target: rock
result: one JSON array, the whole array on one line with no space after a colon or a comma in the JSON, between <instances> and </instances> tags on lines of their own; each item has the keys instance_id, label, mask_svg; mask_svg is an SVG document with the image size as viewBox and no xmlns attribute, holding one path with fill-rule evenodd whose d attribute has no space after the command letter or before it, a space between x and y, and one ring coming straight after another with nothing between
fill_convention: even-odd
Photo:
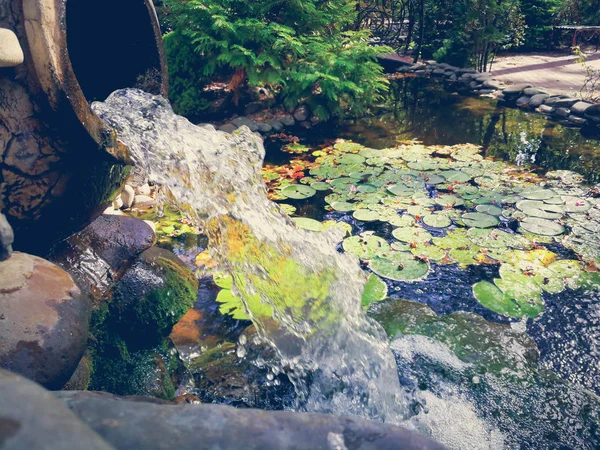
<instances>
[{"instance_id":1,"label":"rock","mask_svg":"<svg viewBox=\"0 0 600 450\"><path fill-rule=\"evenodd\" d=\"M138 209L148 209L152 208L156 206L156 200L151 197L144 195L136 195L134 198L133 206L137 208Z\"/></svg>"},{"instance_id":2,"label":"rock","mask_svg":"<svg viewBox=\"0 0 600 450\"><path fill-rule=\"evenodd\" d=\"M552 105L556 108L565 108L570 109L574 104L579 102L579 99L574 98L570 97L566 97L568 98L563 98L559 99Z\"/></svg>"},{"instance_id":3,"label":"rock","mask_svg":"<svg viewBox=\"0 0 600 450\"><path fill-rule=\"evenodd\" d=\"M571 108L571 113L575 115L584 116L587 109L593 105L593 103L584 101L578 101L578 102L572 105Z\"/></svg>"},{"instance_id":4,"label":"rock","mask_svg":"<svg viewBox=\"0 0 600 450\"><path fill-rule=\"evenodd\" d=\"M550 106L543 104L537 108L537 111L543 114L550 114L554 112L554 108Z\"/></svg>"},{"instance_id":5,"label":"rock","mask_svg":"<svg viewBox=\"0 0 600 450\"><path fill-rule=\"evenodd\" d=\"M531 87L531 85L529 84L519 84L515 85L512 85L507 87L502 90L503 94L507 97L513 97L517 98L521 95L524 90L525 89Z\"/></svg>"},{"instance_id":6,"label":"rock","mask_svg":"<svg viewBox=\"0 0 600 450\"><path fill-rule=\"evenodd\" d=\"M548 94L544 90L533 87L531 87L523 90L523 94L528 96L532 97L536 95L543 94Z\"/></svg>"},{"instance_id":7,"label":"rock","mask_svg":"<svg viewBox=\"0 0 600 450\"><path fill-rule=\"evenodd\" d=\"M523 97L519 97L516 101L516 105L520 107L526 108L530 106L530 97L526 96L521 96Z\"/></svg>"},{"instance_id":8,"label":"rock","mask_svg":"<svg viewBox=\"0 0 600 450\"><path fill-rule=\"evenodd\" d=\"M293 116L296 121L301 122L308 120L310 116L310 111L306 105L299 105L294 112Z\"/></svg>"},{"instance_id":9,"label":"rock","mask_svg":"<svg viewBox=\"0 0 600 450\"><path fill-rule=\"evenodd\" d=\"M295 120L293 116L289 115L285 115L280 119L281 123L285 126L292 126L295 124Z\"/></svg>"},{"instance_id":10,"label":"rock","mask_svg":"<svg viewBox=\"0 0 600 450\"><path fill-rule=\"evenodd\" d=\"M567 96L565 96L561 94L557 95L554 95L550 96L544 100L544 104L550 106L555 107L556 103Z\"/></svg>"},{"instance_id":11,"label":"rock","mask_svg":"<svg viewBox=\"0 0 600 450\"><path fill-rule=\"evenodd\" d=\"M232 120L231 119L231 123L238 128L242 126L246 126L253 132L257 131L258 129L256 122L246 117L241 116Z\"/></svg>"},{"instance_id":12,"label":"rock","mask_svg":"<svg viewBox=\"0 0 600 450\"><path fill-rule=\"evenodd\" d=\"M484 88L488 89L492 89L496 90L500 88L501 84L502 83L497 80L491 79L487 79L482 83Z\"/></svg>"},{"instance_id":13,"label":"rock","mask_svg":"<svg viewBox=\"0 0 600 450\"><path fill-rule=\"evenodd\" d=\"M498 100L503 102L504 100L505 102L505 96L501 92L497 94L497 98Z\"/></svg>"},{"instance_id":14,"label":"rock","mask_svg":"<svg viewBox=\"0 0 600 450\"><path fill-rule=\"evenodd\" d=\"M198 286L198 281L194 273L173 253L157 247L151 247L140 255L136 261L124 275L115 288L111 308L124 336L128 336L132 340L140 342L157 342L168 335L175 324L195 303Z\"/></svg>"},{"instance_id":15,"label":"rock","mask_svg":"<svg viewBox=\"0 0 600 450\"><path fill-rule=\"evenodd\" d=\"M134 200L135 196L135 192L132 186L126 184L123 189L120 195L123 203L123 208L128 209L133 205Z\"/></svg>"},{"instance_id":16,"label":"rock","mask_svg":"<svg viewBox=\"0 0 600 450\"><path fill-rule=\"evenodd\" d=\"M123 206L123 202L121 196L119 195L113 200L112 207L115 210L120 210Z\"/></svg>"},{"instance_id":17,"label":"rock","mask_svg":"<svg viewBox=\"0 0 600 450\"><path fill-rule=\"evenodd\" d=\"M583 126L587 124L587 120L581 117L575 115L571 115L568 117L568 121L573 124L579 126Z\"/></svg>"},{"instance_id":18,"label":"rock","mask_svg":"<svg viewBox=\"0 0 600 450\"><path fill-rule=\"evenodd\" d=\"M5 28L0 28L0 67L14 67L23 63L24 59L24 55L17 37L13 31Z\"/></svg>"},{"instance_id":19,"label":"rock","mask_svg":"<svg viewBox=\"0 0 600 450\"><path fill-rule=\"evenodd\" d=\"M89 297L82 293L68 274L58 266L36 256L15 252L9 260L0 263L0 367L18 373L51 389L59 389L68 381L78 364L87 346L89 316L91 303Z\"/></svg>"},{"instance_id":20,"label":"rock","mask_svg":"<svg viewBox=\"0 0 600 450\"><path fill-rule=\"evenodd\" d=\"M456 74L457 73L452 72L449 76L448 79L451 81L456 81L458 78Z\"/></svg>"},{"instance_id":21,"label":"rock","mask_svg":"<svg viewBox=\"0 0 600 450\"><path fill-rule=\"evenodd\" d=\"M93 364L90 356L86 353L82 358L79 363L73 374L67 383L63 386L62 390L87 390L89 386L92 372Z\"/></svg>"},{"instance_id":22,"label":"rock","mask_svg":"<svg viewBox=\"0 0 600 450\"><path fill-rule=\"evenodd\" d=\"M423 70L418 70L414 72L414 73L416 77L422 78L427 76L427 71Z\"/></svg>"},{"instance_id":23,"label":"rock","mask_svg":"<svg viewBox=\"0 0 600 450\"><path fill-rule=\"evenodd\" d=\"M152 192L152 190L148 183L145 183L135 188L135 191L136 195L140 195L151 196Z\"/></svg>"},{"instance_id":24,"label":"rock","mask_svg":"<svg viewBox=\"0 0 600 450\"><path fill-rule=\"evenodd\" d=\"M219 130L228 133L232 133L238 128L232 123L228 122L218 127Z\"/></svg>"},{"instance_id":25,"label":"rock","mask_svg":"<svg viewBox=\"0 0 600 450\"><path fill-rule=\"evenodd\" d=\"M586 109L585 116L587 120L593 123L600 124L600 104L595 104Z\"/></svg>"},{"instance_id":26,"label":"rock","mask_svg":"<svg viewBox=\"0 0 600 450\"><path fill-rule=\"evenodd\" d=\"M255 101L255 102L248 103L245 107L244 112L245 115L251 115L256 113L260 111L265 108L265 106L263 102L259 101Z\"/></svg>"},{"instance_id":27,"label":"rock","mask_svg":"<svg viewBox=\"0 0 600 450\"><path fill-rule=\"evenodd\" d=\"M421 63L417 63L410 66L410 68L413 72L414 71L422 70L426 68L426 64Z\"/></svg>"},{"instance_id":28,"label":"rock","mask_svg":"<svg viewBox=\"0 0 600 450\"><path fill-rule=\"evenodd\" d=\"M536 108L543 104L544 102L549 96L548 94L535 94L530 98L529 105L532 108Z\"/></svg>"},{"instance_id":29,"label":"rock","mask_svg":"<svg viewBox=\"0 0 600 450\"><path fill-rule=\"evenodd\" d=\"M259 122L257 123L258 127L258 131L262 133L270 133L273 129L273 127L269 124L265 122Z\"/></svg>"},{"instance_id":30,"label":"rock","mask_svg":"<svg viewBox=\"0 0 600 450\"><path fill-rule=\"evenodd\" d=\"M12 245L14 241L14 236L13 231L5 216L0 212L0 262L6 260L11 256L12 252Z\"/></svg>"},{"instance_id":31,"label":"rock","mask_svg":"<svg viewBox=\"0 0 600 450\"><path fill-rule=\"evenodd\" d=\"M479 89L479 94L482 95L487 95L495 92L497 90L493 89L481 89L480 91Z\"/></svg>"},{"instance_id":32,"label":"rock","mask_svg":"<svg viewBox=\"0 0 600 450\"><path fill-rule=\"evenodd\" d=\"M190 404L168 405L136 399L119 398L106 393L88 392L63 392L54 393L69 409L107 441L120 449L145 449L149 450L169 448L186 449L205 449L292 450L327 449L379 450L392 449L415 450L442 450L443 446L416 432L389 424L375 422L355 417L342 417L324 414L253 410L213 404Z\"/></svg>"},{"instance_id":33,"label":"rock","mask_svg":"<svg viewBox=\"0 0 600 450\"><path fill-rule=\"evenodd\" d=\"M435 76L443 76L445 72L446 71L442 68L436 68L438 69L434 69L432 73Z\"/></svg>"},{"instance_id":34,"label":"rock","mask_svg":"<svg viewBox=\"0 0 600 450\"><path fill-rule=\"evenodd\" d=\"M281 131L284 127L284 125L281 120L277 119L272 119L267 122L270 126L271 126L273 130L277 132Z\"/></svg>"},{"instance_id":35,"label":"rock","mask_svg":"<svg viewBox=\"0 0 600 450\"><path fill-rule=\"evenodd\" d=\"M479 86L479 83L475 81L471 81L469 84L469 87L472 89L478 88L476 87Z\"/></svg>"},{"instance_id":36,"label":"rock","mask_svg":"<svg viewBox=\"0 0 600 450\"><path fill-rule=\"evenodd\" d=\"M122 215L102 215L80 232L57 245L52 251L51 260L66 270L77 282L82 289L90 295L99 298L109 289L114 281L119 279L122 273L141 253L152 246L156 240L156 234L149 225L142 220L133 217Z\"/></svg>"},{"instance_id":37,"label":"rock","mask_svg":"<svg viewBox=\"0 0 600 450\"><path fill-rule=\"evenodd\" d=\"M45 390L40 386L24 378L12 373L0 370L0 398L2 398L0 424L0 448L8 450L36 449L59 450L78 450L83 448L91 450L115 450L112 446L104 441L99 435L82 422L59 400L51 393Z\"/></svg>"},{"instance_id":38,"label":"rock","mask_svg":"<svg viewBox=\"0 0 600 450\"><path fill-rule=\"evenodd\" d=\"M562 107L557 107L559 108L554 108L553 114L556 116L565 118L569 117L570 114L570 110L566 108Z\"/></svg>"}]
</instances>

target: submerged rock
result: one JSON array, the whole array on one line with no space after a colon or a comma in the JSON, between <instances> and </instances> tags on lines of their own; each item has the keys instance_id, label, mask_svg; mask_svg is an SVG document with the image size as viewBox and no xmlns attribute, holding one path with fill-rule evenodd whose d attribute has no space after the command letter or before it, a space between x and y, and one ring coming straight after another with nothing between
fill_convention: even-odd
<instances>
[{"instance_id":1,"label":"submerged rock","mask_svg":"<svg viewBox=\"0 0 600 450\"><path fill-rule=\"evenodd\" d=\"M0 423L0 448L8 450L33 450L37 449L60 450L78 450L83 448L91 450L107 450L114 449L113 445L108 444L94 431L81 421L60 401L55 396L38 385L18 375L0 369L0 396L1 400Z\"/></svg>"},{"instance_id":2,"label":"submerged rock","mask_svg":"<svg viewBox=\"0 0 600 450\"><path fill-rule=\"evenodd\" d=\"M116 315L116 319L125 335L129 336L138 341L157 341L168 335L175 324L194 304L198 287L198 282L193 272L173 253L157 247L152 247L142 253L136 261L123 277L115 288L111 309Z\"/></svg>"},{"instance_id":3,"label":"submerged rock","mask_svg":"<svg viewBox=\"0 0 600 450\"><path fill-rule=\"evenodd\" d=\"M415 432L389 424L384 424L352 417L339 417L334 415L240 409L221 405L193 404L167 405L135 399L119 398L109 394L86 392L60 392L55 394L76 415L104 438L108 442L120 449L142 448L150 450L167 448L190 449L237 449L284 450L343 449L368 450L405 449L437 450L445 447Z\"/></svg>"},{"instance_id":4,"label":"submerged rock","mask_svg":"<svg viewBox=\"0 0 600 450\"><path fill-rule=\"evenodd\" d=\"M16 372L51 389L61 388L74 372L85 350L87 342L90 301L75 284L70 276L59 267L36 256L15 252L9 260L0 263L0 367Z\"/></svg>"}]
</instances>

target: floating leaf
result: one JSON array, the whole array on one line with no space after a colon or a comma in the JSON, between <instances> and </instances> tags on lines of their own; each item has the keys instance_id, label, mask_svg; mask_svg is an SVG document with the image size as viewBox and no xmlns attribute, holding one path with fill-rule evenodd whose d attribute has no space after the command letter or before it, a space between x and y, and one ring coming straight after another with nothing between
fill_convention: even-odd
<instances>
[{"instance_id":1,"label":"floating leaf","mask_svg":"<svg viewBox=\"0 0 600 450\"><path fill-rule=\"evenodd\" d=\"M478 213L467 213L462 215L462 219L465 225L470 227L483 228L489 228L497 226L500 223L497 217L488 214Z\"/></svg>"},{"instance_id":2,"label":"floating leaf","mask_svg":"<svg viewBox=\"0 0 600 450\"><path fill-rule=\"evenodd\" d=\"M560 219L564 214L565 211L562 205L548 204L541 201L527 200L523 200L516 204L517 208L529 216L545 219Z\"/></svg>"},{"instance_id":3,"label":"floating leaf","mask_svg":"<svg viewBox=\"0 0 600 450\"><path fill-rule=\"evenodd\" d=\"M440 214L426 214L422 219L424 224L431 227L436 228L444 228L449 227L452 223L451 219L447 216Z\"/></svg>"},{"instance_id":4,"label":"floating leaf","mask_svg":"<svg viewBox=\"0 0 600 450\"><path fill-rule=\"evenodd\" d=\"M429 271L429 265L425 262L415 258L411 253L399 252L391 252L386 256L378 256L372 259L369 264L370 269L378 275L382 277L397 281L414 281L422 279L426 277Z\"/></svg>"},{"instance_id":5,"label":"floating leaf","mask_svg":"<svg viewBox=\"0 0 600 450\"><path fill-rule=\"evenodd\" d=\"M336 211L343 212L347 212L352 211L356 209L356 205L348 202L336 201L337 202L333 202L329 205Z\"/></svg>"},{"instance_id":6,"label":"floating leaf","mask_svg":"<svg viewBox=\"0 0 600 450\"><path fill-rule=\"evenodd\" d=\"M310 184L310 188L311 187L317 191L326 191L330 189L330 185L328 183L324 182L314 182Z\"/></svg>"},{"instance_id":7,"label":"floating leaf","mask_svg":"<svg viewBox=\"0 0 600 450\"><path fill-rule=\"evenodd\" d=\"M476 299L485 307L499 314L512 317L520 318L525 314L514 300L509 296L505 294L495 285L486 281L482 281L473 285L473 293Z\"/></svg>"},{"instance_id":8,"label":"floating leaf","mask_svg":"<svg viewBox=\"0 0 600 450\"><path fill-rule=\"evenodd\" d=\"M422 228L416 227L400 227L393 230L392 234L394 238L402 242L411 243L426 243L431 241L432 235L426 230Z\"/></svg>"},{"instance_id":9,"label":"floating leaf","mask_svg":"<svg viewBox=\"0 0 600 450\"><path fill-rule=\"evenodd\" d=\"M488 204L481 204L476 207L476 211L482 213L491 215L495 216L499 216L501 215L503 210L499 207L494 205Z\"/></svg>"},{"instance_id":10,"label":"floating leaf","mask_svg":"<svg viewBox=\"0 0 600 450\"><path fill-rule=\"evenodd\" d=\"M297 227L309 231L320 232L324 230L323 224L320 222L313 219L307 218L292 218Z\"/></svg>"},{"instance_id":11,"label":"floating leaf","mask_svg":"<svg viewBox=\"0 0 600 450\"><path fill-rule=\"evenodd\" d=\"M354 210L353 216L355 219L361 221L366 222L370 222L379 220L380 216L378 212L366 209L359 209L355 211Z\"/></svg>"},{"instance_id":12,"label":"floating leaf","mask_svg":"<svg viewBox=\"0 0 600 450\"><path fill-rule=\"evenodd\" d=\"M449 182L467 183L472 177L468 174L464 172L456 170L447 170L439 173L439 175L445 178Z\"/></svg>"},{"instance_id":13,"label":"floating leaf","mask_svg":"<svg viewBox=\"0 0 600 450\"><path fill-rule=\"evenodd\" d=\"M556 236L564 233L565 230L563 226L552 221L544 219L538 218L528 218L520 222L520 229L521 229L527 232L544 236Z\"/></svg>"},{"instance_id":14,"label":"floating leaf","mask_svg":"<svg viewBox=\"0 0 600 450\"><path fill-rule=\"evenodd\" d=\"M296 207L288 204L279 203L279 206L283 209L286 214L291 215L295 213L297 209Z\"/></svg>"},{"instance_id":15,"label":"floating leaf","mask_svg":"<svg viewBox=\"0 0 600 450\"><path fill-rule=\"evenodd\" d=\"M452 195L442 195L435 199L436 203L444 207L455 207L464 205L464 201L462 198Z\"/></svg>"},{"instance_id":16,"label":"floating leaf","mask_svg":"<svg viewBox=\"0 0 600 450\"><path fill-rule=\"evenodd\" d=\"M387 285L381 278L374 274L370 274L366 284L365 284L362 296L362 304L363 308L367 309L371 303L382 301L386 299L388 294L388 289Z\"/></svg>"},{"instance_id":17,"label":"floating leaf","mask_svg":"<svg viewBox=\"0 0 600 450\"><path fill-rule=\"evenodd\" d=\"M529 190L525 190L521 192L521 196L527 199L534 200L544 200L549 199L555 196L555 192L549 189L531 189Z\"/></svg>"},{"instance_id":18,"label":"floating leaf","mask_svg":"<svg viewBox=\"0 0 600 450\"><path fill-rule=\"evenodd\" d=\"M315 195L316 190L309 186L298 184L292 184L294 185L289 185L282 189L281 192L285 197L295 199L306 199L311 197Z\"/></svg>"},{"instance_id":19,"label":"floating leaf","mask_svg":"<svg viewBox=\"0 0 600 450\"><path fill-rule=\"evenodd\" d=\"M390 246L383 238L375 236L368 235L364 236L353 236L344 240L342 244L344 251L353 254L363 260L370 259L381 254L385 254L390 252Z\"/></svg>"}]
</instances>

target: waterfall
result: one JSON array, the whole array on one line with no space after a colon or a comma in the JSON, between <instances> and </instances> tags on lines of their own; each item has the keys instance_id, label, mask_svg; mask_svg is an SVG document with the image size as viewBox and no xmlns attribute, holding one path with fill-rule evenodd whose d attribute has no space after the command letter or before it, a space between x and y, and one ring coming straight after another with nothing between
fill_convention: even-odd
<instances>
[{"instance_id":1,"label":"waterfall","mask_svg":"<svg viewBox=\"0 0 600 450\"><path fill-rule=\"evenodd\" d=\"M261 139L244 127L232 134L216 131L211 125L197 126L174 113L167 100L135 89L115 91L105 102L97 102L92 105L94 112L117 131L119 137L129 148L135 164L146 172L150 178L208 237L212 256L233 280L233 292L242 299L246 313L257 327L260 336L278 352L281 370L286 370L295 386L299 409L361 416L384 421L399 422L408 416L408 400L400 389L396 365L383 330L365 315L360 305L365 278L356 258L337 252L335 231L313 232L300 230L276 204L268 200L261 176L262 165L265 154Z\"/></svg>"}]
</instances>

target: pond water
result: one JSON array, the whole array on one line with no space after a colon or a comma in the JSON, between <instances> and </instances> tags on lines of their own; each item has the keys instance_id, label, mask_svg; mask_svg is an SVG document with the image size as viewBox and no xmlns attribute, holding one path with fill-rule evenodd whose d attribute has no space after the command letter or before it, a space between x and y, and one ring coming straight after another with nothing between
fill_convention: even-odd
<instances>
[{"instance_id":1,"label":"pond water","mask_svg":"<svg viewBox=\"0 0 600 450\"><path fill-rule=\"evenodd\" d=\"M338 250L358 255L365 270L378 274L385 282L387 301L370 303L369 314L383 324L391 339L403 387L425 393L414 405L416 415L410 420L452 448L599 448L600 349L599 234L600 203L596 186L600 175L600 142L591 133L552 122L542 116L500 106L496 100L462 96L439 84L416 78L396 81L389 101L372 117L297 132L299 140L282 146L281 141L268 141L264 173L272 198L284 206L307 229L320 229L314 221L333 221L348 224L348 236ZM481 440L466 440L463 420ZM448 420L448 410L462 419ZM303 190L295 185L313 186L315 190Z\"/></svg>"},{"instance_id":2,"label":"pond water","mask_svg":"<svg viewBox=\"0 0 600 450\"><path fill-rule=\"evenodd\" d=\"M464 97L420 79L394 81L391 96L373 117L295 131L296 137L265 141L266 153L262 174L267 193L260 182L261 148L246 130L229 136L207 127L196 127L175 116L165 102L137 91L121 91L94 107L98 114L118 129L137 159L188 219L168 216L167 230L189 221L207 236L200 239L186 229L175 241L163 241L193 266L195 253L209 247L218 269L203 287L197 306L216 346L196 349L187 366L208 378L218 365L217 379L243 371L232 390L209 387L195 379L202 401L224 401L242 406L355 414L416 428L454 449L592 449L600 447L600 274L600 197L594 185L600 176L599 143L577 130L546 121L543 117L500 107L492 100ZM282 207L275 209L265 194ZM246 389L259 383L263 389Z\"/></svg>"}]
</instances>

